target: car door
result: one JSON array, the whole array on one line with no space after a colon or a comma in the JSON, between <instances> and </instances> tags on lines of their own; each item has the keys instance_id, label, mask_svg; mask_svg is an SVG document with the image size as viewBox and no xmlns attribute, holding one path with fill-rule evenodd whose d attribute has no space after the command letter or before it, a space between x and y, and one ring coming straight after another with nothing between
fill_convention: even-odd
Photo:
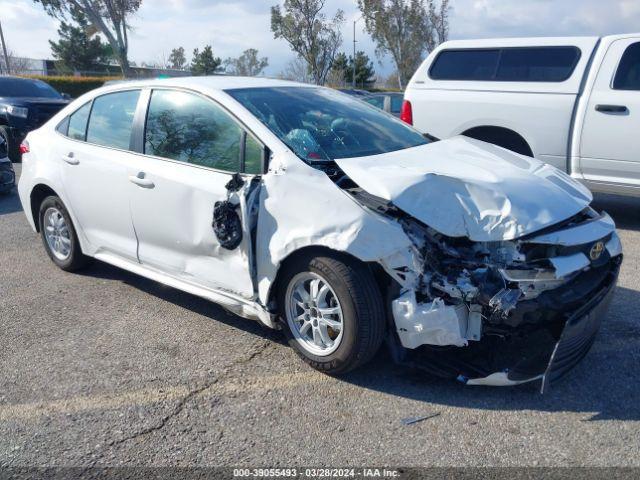
<instances>
[{"instance_id":1,"label":"car door","mask_svg":"<svg viewBox=\"0 0 640 480\"><path fill-rule=\"evenodd\" d=\"M250 232L257 219L246 214L257 198L264 149L226 110L209 98L192 92L172 89L157 89L144 93L149 98L146 119L140 121L140 160L129 169L132 220L138 239L138 258L141 263L186 282L210 289L230 291L252 299L255 290L252 273L252 245ZM214 210L224 208L222 223L224 232L214 229ZM238 227L242 238L231 238Z\"/></svg>"},{"instance_id":2,"label":"car door","mask_svg":"<svg viewBox=\"0 0 640 480\"><path fill-rule=\"evenodd\" d=\"M129 165L136 158L129 150L134 116L140 93L138 89L105 94L82 106L66 120L66 136L53 147L60 162L65 196L80 228L89 242L90 254L105 252L136 260L137 243L129 211L129 183L126 178Z\"/></svg>"},{"instance_id":3,"label":"car door","mask_svg":"<svg viewBox=\"0 0 640 480\"><path fill-rule=\"evenodd\" d=\"M588 104L581 136L580 153L580 166L586 181L640 186L640 145L636 137L640 129L640 42L637 38L616 40L609 47L598 73Z\"/></svg>"}]
</instances>

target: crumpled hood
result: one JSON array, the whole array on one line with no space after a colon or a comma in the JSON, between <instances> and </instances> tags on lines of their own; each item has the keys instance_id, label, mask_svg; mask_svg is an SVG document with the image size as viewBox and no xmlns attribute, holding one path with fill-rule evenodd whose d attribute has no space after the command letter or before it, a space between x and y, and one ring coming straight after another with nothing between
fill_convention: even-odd
<instances>
[{"instance_id":1,"label":"crumpled hood","mask_svg":"<svg viewBox=\"0 0 640 480\"><path fill-rule=\"evenodd\" d=\"M461 136L427 145L381 155L335 160L339 167L359 186L371 194L388 200L403 211L445 235L453 237L466 237L474 241L494 241L511 240L534 232L567 219L578 213L590 204L592 196L586 188L563 172L537 160L519 155L487 143Z\"/></svg>"}]
</instances>

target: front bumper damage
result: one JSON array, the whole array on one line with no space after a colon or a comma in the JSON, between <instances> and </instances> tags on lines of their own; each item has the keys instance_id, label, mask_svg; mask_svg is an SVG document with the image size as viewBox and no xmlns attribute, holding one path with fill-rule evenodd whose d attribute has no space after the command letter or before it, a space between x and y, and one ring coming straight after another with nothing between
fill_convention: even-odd
<instances>
[{"instance_id":1,"label":"front bumper damage","mask_svg":"<svg viewBox=\"0 0 640 480\"><path fill-rule=\"evenodd\" d=\"M415 225L406 228L418 246L422 245L424 269L415 288L403 288L391 304L395 333L390 340L395 359L443 377L454 378L468 385L508 386L540 380L543 392L554 381L563 376L585 356L592 344L612 296L622 258L622 249L610 216L589 209L567 222L515 241L486 244L443 239L438 235L416 235Z\"/></svg>"}]
</instances>

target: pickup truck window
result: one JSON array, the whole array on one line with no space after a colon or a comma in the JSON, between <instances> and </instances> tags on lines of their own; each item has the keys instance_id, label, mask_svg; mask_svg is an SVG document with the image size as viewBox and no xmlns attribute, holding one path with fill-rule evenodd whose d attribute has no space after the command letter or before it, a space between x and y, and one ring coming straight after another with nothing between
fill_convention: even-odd
<instances>
[{"instance_id":1,"label":"pickup truck window","mask_svg":"<svg viewBox=\"0 0 640 480\"><path fill-rule=\"evenodd\" d=\"M614 79L613 88L617 90L640 90L640 42L628 46L623 55Z\"/></svg>"},{"instance_id":2,"label":"pickup truck window","mask_svg":"<svg viewBox=\"0 0 640 480\"><path fill-rule=\"evenodd\" d=\"M577 47L569 46L551 46L547 47L524 47L485 49L445 50L440 53L430 68L429 75L432 79L439 80L526 82L563 82L571 76L581 56L581 52Z\"/></svg>"}]
</instances>

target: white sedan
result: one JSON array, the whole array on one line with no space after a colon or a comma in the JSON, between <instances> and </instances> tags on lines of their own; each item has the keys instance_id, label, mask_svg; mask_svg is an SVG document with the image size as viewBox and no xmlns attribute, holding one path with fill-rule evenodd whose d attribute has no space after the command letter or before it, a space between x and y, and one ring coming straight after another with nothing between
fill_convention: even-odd
<instances>
[{"instance_id":1,"label":"white sedan","mask_svg":"<svg viewBox=\"0 0 640 480\"><path fill-rule=\"evenodd\" d=\"M556 168L464 136L433 143L399 120L360 101L330 89L269 79L218 77L129 82L98 89L76 100L25 140L19 195L30 224L40 233L49 258L64 271L78 270L91 257L216 302L240 315L285 331L290 343L311 366L335 375L367 363L386 339L395 360L422 366L433 372L471 384L507 385L542 379L543 386L563 374L582 358L592 343L616 281L622 250L611 218L590 208L591 194Z\"/></svg>"}]
</instances>

